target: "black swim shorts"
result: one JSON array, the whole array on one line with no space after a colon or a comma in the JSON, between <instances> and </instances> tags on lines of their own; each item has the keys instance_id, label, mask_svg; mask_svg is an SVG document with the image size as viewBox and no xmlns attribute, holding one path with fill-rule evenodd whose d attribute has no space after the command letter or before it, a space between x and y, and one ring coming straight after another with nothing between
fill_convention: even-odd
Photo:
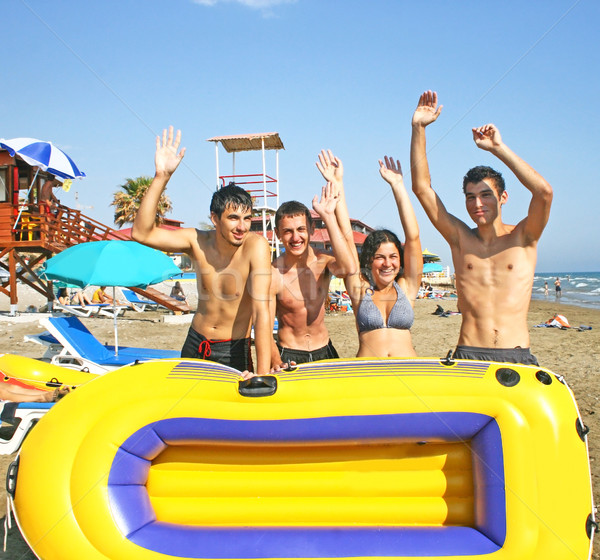
<instances>
[{"instance_id":1,"label":"black swim shorts","mask_svg":"<svg viewBox=\"0 0 600 560\"><path fill-rule=\"evenodd\" d=\"M328 359L333 359L340 358L330 339L328 344L321 348L311 351L306 351L287 348L277 345L281 356L282 362L283 363L290 361L297 363L295 364L305 363Z\"/></svg>"},{"instance_id":2,"label":"black swim shorts","mask_svg":"<svg viewBox=\"0 0 600 560\"><path fill-rule=\"evenodd\" d=\"M529 348L488 348L465 346L458 345L455 350L453 356L454 359L466 359L484 361L504 362L539 366L536 356L532 355Z\"/></svg>"},{"instance_id":3,"label":"black swim shorts","mask_svg":"<svg viewBox=\"0 0 600 560\"><path fill-rule=\"evenodd\" d=\"M190 327L188 334L181 351L181 358L190 358L203 359L220 363L235 368L241 372L246 370L253 371L253 366L251 352L251 342L250 338L239 339L235 340L209 340L205 337Z\"/></svg>"}]
</instances>

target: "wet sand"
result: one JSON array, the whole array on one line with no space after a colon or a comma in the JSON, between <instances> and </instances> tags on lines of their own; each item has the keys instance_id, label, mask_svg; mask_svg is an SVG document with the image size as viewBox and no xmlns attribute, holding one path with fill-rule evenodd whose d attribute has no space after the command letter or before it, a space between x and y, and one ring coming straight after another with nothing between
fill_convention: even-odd
<instances>
[{"instance_id":1,"label":"wet sand","mask_svg":"<svg viewBox=\"0 0 600 560\"><path fill-rule=\"evenodd\" d=\"M548 301L532 301L528 317L532 351L543 366L564 376L574 392L585 424L590 428L589 442L590 458L596 504L600 497L600 420L596 412L600 395L600 380L597 376L600 359L600 310L566 306L550 297ZM414 345L419 356L445 357L456 344L460 323L460 315L443 318L432 314L439 303L446 310L456 310L456 300L417 300L415 307L415 322L412 332ZM128 310L123 318L119 318L119 343L124 345L174 349L180 349L188 328L188 323L172 324L163 322L164 314L157 312L136 313ZM43 330L36 322L18 322L5 316L0 318L0 352L17 354L37 358L41 357L43 349L40 345L22 341L25 334L39 333ZM326 319L332 340L342 358L353 357L358 347L353 314L329 314ZM15 526L9 531L8 552L0 554L0 558L27 560L36 558L20 536ZM113 324L110 318L91 318L82 320L100 341L112 344ZM555 312L565 315L572 326L587 325L594 328L590 331L584 331L537 328L532 327L549 319ZM0 456L0 480L4 480L6 469L14 456ZM0 295L0 312L8 310L8 299ZM600 552L594 552L593 559L600 560ZM4 483L0 496L4 504ZM18 309L26 309L21 301Z\"/></svg>"}]
</instances>

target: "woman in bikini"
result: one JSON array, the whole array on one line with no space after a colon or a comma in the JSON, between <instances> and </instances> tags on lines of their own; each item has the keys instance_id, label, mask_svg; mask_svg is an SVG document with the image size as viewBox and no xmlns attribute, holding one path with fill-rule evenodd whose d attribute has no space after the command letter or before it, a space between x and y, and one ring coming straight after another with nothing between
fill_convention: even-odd
<instances>
[{"instance_id":1,"label":"woman in bikini","mask_svg":"<svg viewBox=\"0 0 600 560\"><path fill-rule=\"evenodd\" d=\"M405 237L404 248L395 234L388 230L378 230L371 233L364 242L360 258L360 274L347 277L345 282L354 309L359 337L358 357L412 357L417 355L412 344L410 331L414 318L413 306L420 286L423 263L417 220L404 185L400 162L386 156L383 161L379 160L381 177L391 186ZM347 237L348 244L358 260L358 255L354 243L343 188L343 170L341 161L329 152L322 151L317 165L325 178L338 186L340 199L336 212L342 231L350 233Z\"/></svg>"}]
</instances>

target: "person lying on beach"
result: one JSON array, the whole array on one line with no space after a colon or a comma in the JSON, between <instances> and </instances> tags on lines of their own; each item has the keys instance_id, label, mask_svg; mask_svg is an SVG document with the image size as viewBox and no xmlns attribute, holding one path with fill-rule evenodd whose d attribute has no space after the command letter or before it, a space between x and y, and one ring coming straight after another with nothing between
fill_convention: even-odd
<instances>
[{"instance_id":1,"label":"person lying on beach","mask_svg":"<svg viewBox=\"0 0 600 560\"><path fill-rule=\"evenodd\" d=\"M200 358L228 365L249 376L253 368L250 350L250 329L255 324L256 374L265 374L270 372L272 331L270 327L269 298L271 279L269 244L264 237L250 232L252 213L252 200L247 191L233 184L219 189L213 194L210 206L210 218L215 230L203 231L192 228L165 229L157 227L155 220L159 198L185 154L185 147L180 152L181 132L174 133L172 126L156 139L155 176L142 201L132 228L133 239L148 246L168 252L183 252L190 256L197 274L198 306L181 353L183 358Z\"/></svg>"},{"instance_id":2,"label":"person lying on beach","mask_svg":"<svg viewBox=\"0 0 600 560\"><path fill-rule=\"evenodd\" d=\"M92 302L87 294L81 289L80 289L71 294L71 305L80 305L84 307L89 304L92 304Z\"/></svg>"},{"instance_id":3,"label":"person lying on beach","mask_svg":"<svg viewBox=\"0 0 600 560\"><path fill-rule=\"evenodd\" d=\"M516 225L505 224L502 219L502 206L509 200L502 175L489 167L479 166L468 171L463 180L466 208L476 227L472 228L448 212L432 187L426 152L426 127L437 120L442 110L435 92L427 91L422 94L412 119L411 159L413 190L433 224L450 245L455 272L459 308L462 314L462 323L454 358L501 361L536 365L538 360L531 354L527 320L537 255L537 244L548 221L553 194L552 188L545 179L504 144L496 125L489 124L472 129L473 139L477 147L492 154L507 166L521 183L532 195L527 216Z\"/></svg>"},{"instance_id":4,"label":"person lying on beach","mask_svg":"<svg viewBox=\"0 0 600 560\"><path fill-rule=\"evenodd\" d=\"M271 366L276 369L285 362L297 364L339 357L330 339L325 323L325 301L329 292L330 276L343 277L356 272L355 262L337 222L335 214L338 198L332 191L332 186L330 182L323 188L320 202L317 196L312 200L313 207L326 226L331 242L333 254L310 247L310 239L314 229L310 210L301 202L291 201L281 204L275 215L275 231L285 250L272 264L271 303L271 315L278 318L278 343L273 340Z\"/></svg>"},{"instance_id":5,"label":"person lying on beach","mask_svg":"<svg viewBox=\"0 0 600 560\"><path fill-rule=\"evenodd\" d=\"M0 401L19 402L19 403L36 402L43 403L52 402L56 402L70 392L70 387L63 387L50 391L46 391L17 386L9 383L2 383L0 386Z\"/></svg>"},{"instance_id":6,"label":"person lying on beach","mask_svg":"<svg viewBox=\"0 0 600 560\"><path fill-rule=\"evenodd\" d=\"M340 228L346 235L347 244L360 268L360 273L348 275L344 281L354 309L359 338L359 349L356 357L412 357L416 355L412 342L410 330L414 319L413 307L421 282L423 263L418 224L404 184L400 162L387 157L379 161L379 169L381 176L391 187L397 207L405 238L404 248L396 235L388 230L377 230L369 234L364 242L359 260L353 236L343 188L343 169L341 161L329 151L320 153L318 166L325 178L334 180L340 199L337 206L336 213Z\"/></svg>"}]
</instances>

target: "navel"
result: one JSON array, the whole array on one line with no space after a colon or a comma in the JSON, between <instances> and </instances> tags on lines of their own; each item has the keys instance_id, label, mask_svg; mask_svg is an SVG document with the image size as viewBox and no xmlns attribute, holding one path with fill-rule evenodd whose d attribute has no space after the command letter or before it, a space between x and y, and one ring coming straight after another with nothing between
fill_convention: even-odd
<instances>
[{"instance_id":1,"label":"navel","mask_svg":"<svg viewBox=\"0 0 600 560\"><path fill-rule=\"evenodd\" d=\"M510 270L514 269L513 268L513 265L511 264L509 264L507 268Z\"/></svg>"},{"instance_id":2,"label":"navel","mask_svg":"<svg viewBox=\"0 0 600 560\"><path fill-rule=\"evenodd\" d=\"M473 266L470 262L468 265L467 263L467 268L469 269L473 269Z\"/></svg>"}]
</instances>

